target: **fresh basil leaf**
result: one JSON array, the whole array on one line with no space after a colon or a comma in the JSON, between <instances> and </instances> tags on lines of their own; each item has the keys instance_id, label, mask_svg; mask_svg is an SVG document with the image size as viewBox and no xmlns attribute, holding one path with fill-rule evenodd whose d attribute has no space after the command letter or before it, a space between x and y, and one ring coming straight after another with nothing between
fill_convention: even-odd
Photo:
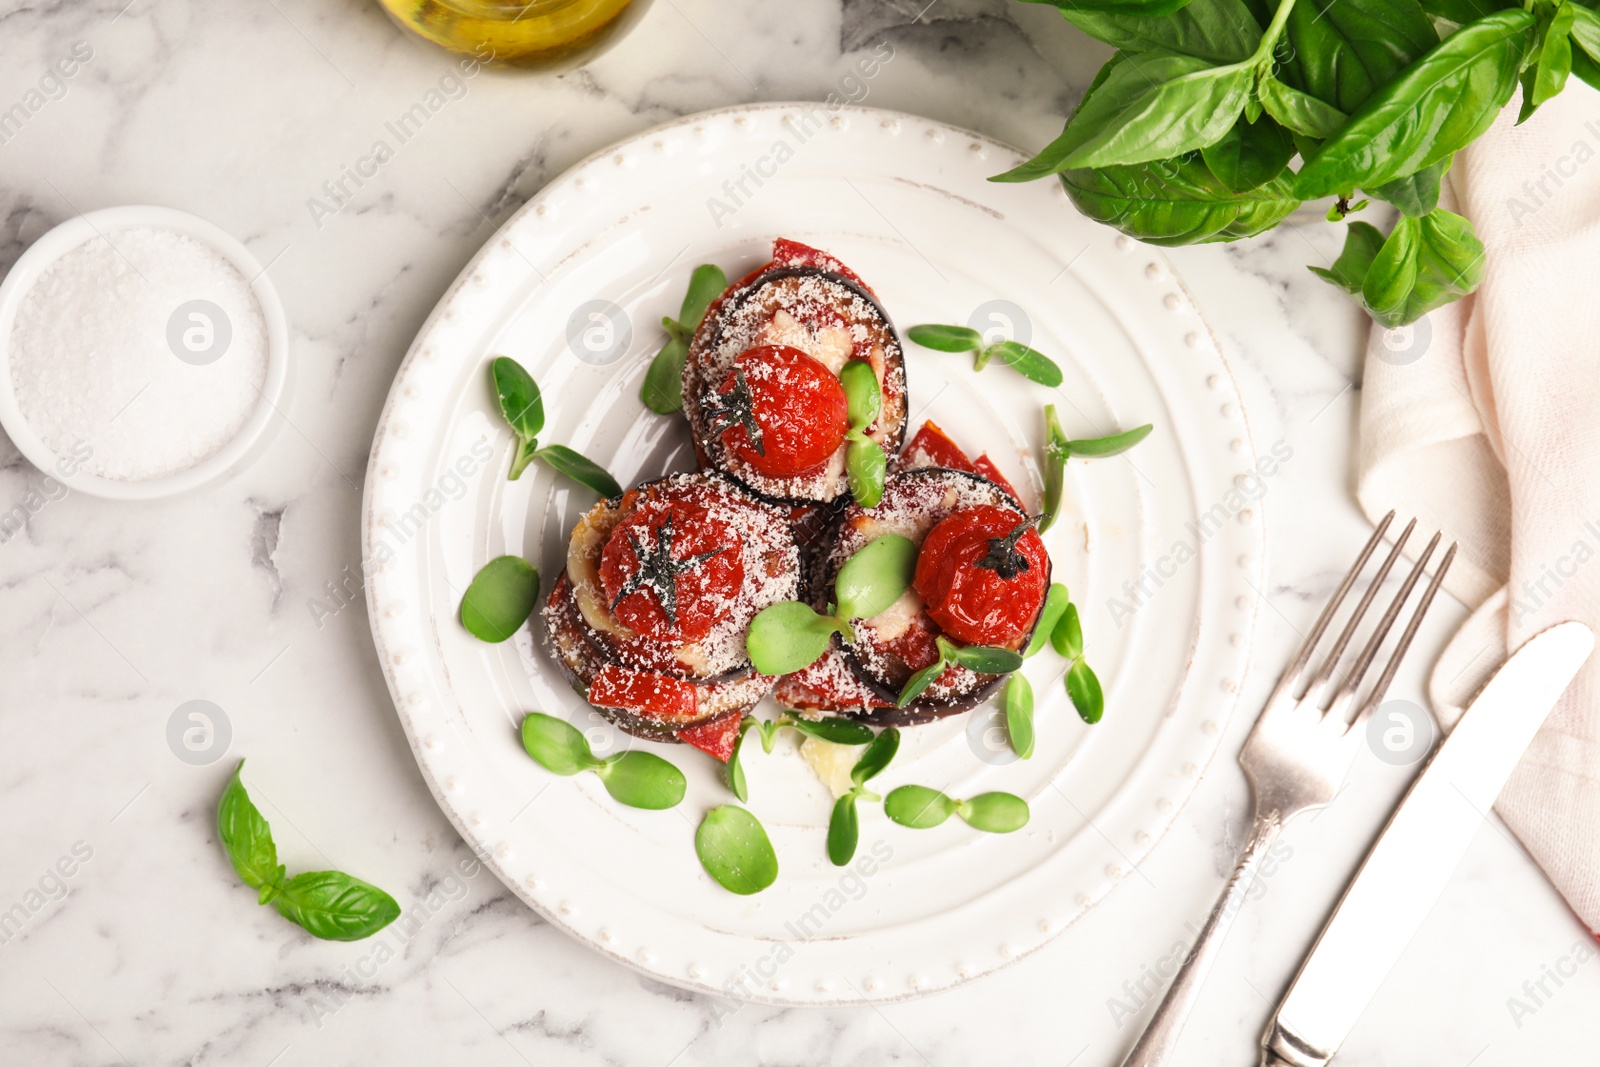
<instances>
[{"instance_id":1,"label":"fresh basil leaf","mask_svg":"<svg viewBox=\"0 0 1600 1067\"><path fill-rule=\"evenodd\" d=\"M1285 82L1344 112L1353 113L1373 92L1393 79L1440 42L1438 33L1417 0L1299 0L1289 15L1285 31L1286 59L1278 76Z\"/></svg>"},{"instance_id":2,"label":"fresh basil leaf","mask_svg":"<svg viewBox=\"0 0 1600 1067\"><path fill-rule=\"evenodd\" d=\"M854 746L866 745L874 741L874 734L870 727L850 719L835 717L814 720L792 716L784 723L803 734L836 744Z\"/></svg>"},{"instance_id":3,"label":"fresh basil leaf","mask_svg":"<svg viewBox=\"0 0 1600 1067\"><path fill-rule=\"evenodd\" d=\"M563 720L538 712L526 715L519 730L525 751L544 768L558 775L569 776L598 767L602 761L594 757L588 742L581 731Z\"/></svg>"},{"instance_id":4,"label":"fresh basil leaf","mask_svg":"<svg viewBox=\"0 0 1600 1067\"><path fill-rule=\"evenodd\" d=\"M1065 683L1070 699L1084 722L1090 724L1098 723L1103 715L1104 705L1103 693L1098 678L1084 659L1078 659L1067 672Z\"/></svg>"},{"instance_id":5,"label":"fresh basil leaf","mask_svg":"<svg viewBox=\"0 0 1600 1067\"><path fill-rule=\"evenodd\" d=\"M834 593L839 617L847 620L871 618L886 610L899 599L911 585L917 558L917 546L908 538L895 534L887 534L876 538L853 554L840 569L835 580Z\"/></svg>"},{"instance_id":6,"label":"fresh basil leaf","mask_svg":"<svg viewBox=\"0 0 1600 1067\"><path fill-rule=\"evenodd\" d=\"M1348 228L1345 246L1331 268L1308 267L1314 274L1356 296L1360 297L1365 279L1373 261L1383 246L1385 236L1372 225L1364 222L1354 221L1347 224Z\"/></svg>"},{"instance_id":7,"label":"fresh basil leaf","mask_svg":"<svg viewBox=\"0 0 1600 1067\"><path fill-rule=\"evenodd\" d=\"M951 661L977 673L996 675L1010 673L1020 669L1023 660L1020 654L1012 650L998 647L968 645L970 646L954 646L948 657Z\"/></svg>"},{"instance_id":8,"label":"fresh basil leaf","mask_svg":"<svg viewBox=\"0 0 1600 1067\"><path fill-rule=\"evenodd\" d=\"M249 887L262 890L282 882L284 872L278 861L270 826L253 803L242 783L242 768L245 761L241 759L223 792L218 805L217 820L219 838L230 861L240 880Z\"/></svg>"},{"instance_id":9,"label":"fresh basil leaf","mask_svg":"<svg viewBox=\"0 0 1600 1067\"><path fill-rule=\"evenodd\" d=\"M503 417L517 434L526 439L536 438L543 428L545 419L541 393L535 381L521 365L511 358L500 356L491 361L491 376Z\"/></svg>"},{"instance_id":10,"label":"fresh basil leaf","mask_svg":"<svg viewBox=\"0 0 1600 1067\"><path fill-rule=\"evenodd\" d=\"M695 269L691 276L677 321L692 333L700 324L708 307L727 287L727 279L722 269L714 264L702 264Z\"/></svg>"},{"instance_id":11,"label":"fresh basil leaf","mask_svg":"<svg viewBox=\"0 0 1600 1067\"><path fill-rule=\"evenodd\" d=\"M856 794L852 792L838 798L832 811L827 834L827 853L830 860L835 866L846 866L854 856L859 841L859 821L856 806Z\"/></svg>"},{"instance_id":12,"label":"fresh basil leaf","mask_svg":"<svg viewBox=\"0 0 1600 1067\"><path fill-rule=\"evenodd\" d=\"M865 432L880 415L882 406L882 387L871 365L865 361L852 359L844 365L839 376L847 401L847 417L850 428L859 432Z\"/></svg>"},{"instance_id":13,"label":"fresh basil leaf","mask_svg":"<svg viewBox=\"0 0 1600 1067\"><path fill-rule=\"evenodd\" d=\"M1413 322L1428 312L1475 290L1483 277L1485 251L1467 219L1439 208L1424 218L1401 217L1371 265L1363 283L1362 300L1376 321L1391 328Z\"/></svg>"},{"instance_id":14,"label":"fresh basil leaf","mask_svg":"<svg viewBox=\"0 0 1600 1067\"><path fill-rule=\"evenodd\" d=\"M958 802L936 790L918 785L906 785L896 788L887 795L884 802L885 814L896 823L915 829L923 829L935 827L946 821L958 809Z\"/></svg>"},{"instance_id":15,"label":"fresh basil leaf","mask_svg":"<svg viewBox=\"0 0 1600 1067\"><path fill-rule=\"evenodd\" d=\"M1523 55L1531 41L1536 19L1523 9L1498 12L1462 28L1371 96L1336 134L1329 138L1299 172L1295 183L1296 195L1308 199L1382 185L1446 159L1485 132L1514 90Z\"/></svg>"},{"instance_id":16,"label":"fresh basil leaf","mask_svg":"<svg viewBox=\"0 0 1600 1067\"><path fill-rule=\"evenodd\" d=\"M1001 792L989 792L971 798L958 806L957 812L969 825L981 831L993 833L1009 833L1020 829L1026 825L1030 816L1029 808L1025 800L1012 794Z\"/></svg>"},{"instance_id":17,"label":"fresh basil leaf","mask_svg":"<svg viewBox=\"0 0 1600 1067\"><path fill-rule=\"evenodd\" d=\"M1031 758L1035 745L1034 722L1034 697L1031 684L1023 673L1014 673L1007 681L1004 696L1004 711L1010 745L1021 759Z\"/></svg>"},{"instance_id":18,"label":"fresh basil leaf","mask_svg":"<svg viewBox=\"0 0 1600 1067\"><path fill-rule=\"evenodd\" d=\"M904 708L910 704L944 673L947 665L942 655L935 662L913 674L903 687L897 701L897 707Z\"/></svg>"},{"instance_id":19,"label":"fresh basil leaf","mask_svg":"<svg viewBox=\"0 0 1600 1067\"><path fill-rule=\"evenodd\" d=\"M739 895L752 895L772 885L778 874L778 860L766 832L754 815L744 808L724 805L713 809L706 814L696 833L696 853L706 871L724 888Z\"/></svg>"},{"instance_id":20,"label":"fresh basil leaf","mask_svg":"<svg viewBox=\"0 0 1600 1067\"><path fill-rule=\"evenodd\" d=\"M1432 212L1438 205L1442 189L1443 179L1453 160L1447 158L1412 175L1366 190L1374 195L1394 205L1404 214L1419 217Z\"/></svg>"},{"instance_id":21,"label":"fresh basil leaf","mask_svg":"<svg viewBox=\"0 0 1600 1067\"><path fill-rule=\"evenodd\" d=\"M883 771L889 764L897 752L900 740L899 730L892 726L884 729L868 746L856 763L851 772L851 778L854 785L860 787Z\"/></svg>"},{"instance_id":22,"label":"fresh basil leaf","mask_svg":"<svg viewBox=\"0 0 1600 1067\"><path fill-rule=\"evenodd\" d=\"M1575 23L1577 6L1572 0L1565 0L1539 22L1538 41L1533 54L1533 62L1523 73L1521 81L1523 99L1517 123L1525 122L1541 105L1561 92L1572 69L1573 51L1571 36Z\"/></svg>"},{"instance_id":23,"label":"fresh basil leaf","mask_svg":"<svg viewBox=\"0 0 1600 1067\"><path fill-rule=\"evenodd\" d=\"M1230 241L1259 234L1278 224L1299 206L1288 179L1274 179L1246 193L1234 193L1215 176L1198 153L1190 157L1129 166L1069 170L1060 175L1065 189L1079 211L1130 236L1161 247L1216 241Z\"/></svg>"},{"instance_id":24,"label":"fresh basil leaf","mask_svg":"<svg viewBox=\"0 0 1600 1067\"><path fill-rule=\"evenodd\" d=\"M538 450L536 457L564 476L593 490L608 499L620 497L623 489L603 467L564 445L552 444Z\"/></svg>"},{"instance_id":25,"label":"fresh basil leaf","mask_svg":"<svg viewBox=\"0 0 1600 1067\"><path fill-rule=\"evenodd\" d=\"M725 768L726 780L731 792L742 802L748 803L748 790L746 777L742 764L742 749L749 732L749 726L754 720L747 718L742 721L740 730Z\"/></svg>"},{"instance_id":26,"label":"fresh basil leaf","mask_svg":"<svg viewBox=\"0 0 1600 1067\"><path fill-rule=\"evenodd\" d=\"M1430 15L1462 26L1497 10L1521 5L1519 0L1421 0L1421 6Z\"/></svg>"},{"instance_id":27,"label":"fresh basil leaf","mask_svg":"<svg viewBox=\"0 0 1600 1067\"><path fill-rule=\"evenodd\" d=\"M967 327L948 325L919 325L908 328L905 335L916 344L938 351L959 353L973 351L981 351L984 347L984 339L978 331Z\"/></svg>"},{"instance_id":28,"label":"fresh basil leaf","mask_svg":"<svg viewBox=\"0 0 1600 1067\"><path fill-rule=\"evenodd\" d=\"M1046 424L1043 467L1045 488L1043 511L1037 530L1042 534L1052 526L1058 515L1064 490L1064 471L1070 448L1070 443L1060 424L1054 405L1047 405L1044 410Z\"/></svg>"},{"instance_id":29,"label":"fresh basil leaf","mask_svg":"<svg viewBox=\"0 0 1600 1067\"><path fill-rule=\"evenodd\" d=\"M1069 603L1052 631L1051 644L1058 654L1069 660L1077 660L1083 655L1083 638L1077 605Z\"/></svg>"},{"instance_id":30,"label":"fresh basil leaf","mask_svg":"<svg viewBox=\"0 0 1600 1067\"><path fill-rule=\"evenodd\" d=\"M664 810L675 806L683 799L686 789L686 779L682 772L669 761L647 752L630 750L605 759L593 768L609 794L620 803L631 807L648 810Z\"/></svg>"},{"instance_id":31,"label":"fresh basil leaf","mask_svg":"<svg viewBox=\"0 0 1600 1067\"><path fill-rule=\"evenodd\" d=\"M1163 160L1213 143L1225 134L1242 112L1254 77L1249 65L1215 66L1194 57L1165 52L1126 54L1068 122L1063 133L1031 161L989 180L1010 182L1031 180L1064 170Z\"/></svg>"},{"instance_id":32,"label":"fresh basil leaf","mask_svg":"<svg viewBox=\"0 0 1600 1067\"><path fill-rule=\"evenodd\" d=\"M283 917L299 925L316 937L327 940L352 941L367 938L392 923L400 914L399 904L386 892L364 881L339 871L317 871L299 874L288 880L271 902Z\"/></svg>"},{"instance_id":33,"label":"fresh basil leaf","mask_svg":"<svg viewBox=\"0 0 1600 1067\"><path fill-rule=\"evenodd\" d=\"M665 415L680 411L683 405L682 388L682 377L688 346L682 339L670 338L652 360L641 388L641 400L654 413Z\"/></svg>"},{"instance_id":34,"label":"fresh basil leaf","mask_svg":"<svg viewBox=\"0 0 1600 1067\"><path fill-rule=\"evenodd\" d=\"M887 471L887 461L882 448L877 442L869 438L863 437L850 441L846 451L846 474L852 497L857 504L864 508L874 507L881 502L886 483Z\"/></svg>"},{"instance_id":35,"label":"fresh basil leaf","mask_svg":"<svg viewBox=\"0 0 1600 1067\"><path fill-rule=\"evenodd\" d=\"M999 360L1029 380L1053 388L1060 386L1063 380L1062 372L1056 363L1036 350L1013 340L1002 340L989 347L987 351L991 357Z\"/></svg>"},{"instance_id":36,"label":"fresh basil leaf","mask_svg":"<svg viewBox=\"0 0 1600 1067\"><path fill-rule=\"evenodd\" d=\"M1192 0L1021 0L1024 2L1050 4L1064 11L1093 11L1152 17L1170 15L1185 7Z\"/></svg>"},{"instance_id":37,"label":"fresh basil leaf","mask_svg":"<svg viewBox=\"0 0 1600 1067\"><path fill-rule=\"evenodd\" d=\"M786 601L766 607L752 619L746 637L747 652L755 669L763 674L778 676L804 669L823 655L836 632L851 638L851 630L846 623L834 617L820 615L805 603Z\"/></svg>"},{"instance_id":38,"label":"fresh basil leaf","mask_svg":"<svg viewBox=\"0 0 1600 1067\"><path fill-rule=\"evenodd\" d=\"M1037 618L1032 636L1023 654L1025 659L1035 655L1049 642L1059 620L1070 603L1068 587L1060 583L1053 583L1047 592L1045 601Z\"/></svg>"},{"instance_id":39,"label":"fresh basil leaf","mask_svg":"<svg viewBox=\"0 0 1600 1067\"><path fill-rule=\"evenodd\" d=\"M540 582L539 572L527 561L519 556L505 555L489 561L475 576L464 594L460 609L460 620L467 631L484 642L499 643L510 638L522 627L537 606Z\"/></svg>"},{"instance_id":40,"label":"fresh basil leaf","mask_svg":"<svg viewBox=\"0 0 1600 1067\"><path fill-rule=\"evenodd\" d=\"M1063 16L1079 29L1100 41L1130 52L1161 50L1193 56L1217 64L1237 62L1250 58L1263 34L1262 26L1241 0L1193 0L1177 12L1164 16L1132 15L1097 10L1063 9Z\"/></svg>"},{"instance_id":41,"label":"fresh basil leaf","mask_svg":"<svg viewBox=\"0 0 1600 1067\"><path fill-rule=\"evenodd\" d=\"M1587 7L1574 5L1574 21L1571 34L1573 45L1571 60L1571 72L1592 87L1600 88L1600 63L1595 62L1600 53L1600 15Z\"/></svg>"},{"instance_id":42,"label":"fresh basil leaf","mask_svg":"<svg viewBox=\"0 0 1600 1067\"><path fill-rule=\"evenodd\" d=\"M1346 113L1307 93L1284 84L1271 76L1261 78L1257 85L1258 96L1266 112L1285 128L1303 137L1321 140L1331 136L1349 119Z\"/></svg>"},{"instance_id":43,"label":"fresh basil leaf","mask_svg":"<svg viewBox=\"0 0 1600 1067\"><path fill-rule=\"evenodd\" d=\"M1153 424L1145 424L1130 430L1098 438L1071 441L1068 447L1072 456L1094 458L1111 457L1127 451L1147 437L1153 430Z\"/></svg>"},{"instance_id":44,"label":"fresh basil leaf","mask_svg":"<svg viewBox=\"0 0 1600 1067\"><path fill-rule=\"evenodd\" d=\"M1203 149L1202 156L1207 166L1229 190L1238 193L1253 190L1282 175L1295 151L1294 143L1288 132L1272 119L1265 116L1253 123L1241 118L1218 142Z\"/></svg>"}]
</instances>

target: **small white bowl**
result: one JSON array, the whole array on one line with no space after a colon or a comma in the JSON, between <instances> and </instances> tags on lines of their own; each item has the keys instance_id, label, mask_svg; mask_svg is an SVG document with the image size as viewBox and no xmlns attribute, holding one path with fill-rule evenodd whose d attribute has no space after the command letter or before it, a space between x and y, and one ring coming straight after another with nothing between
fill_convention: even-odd
<instances>
[{"instance_id":1,"label":"small white bowl","mask_svg":"<svg viewBox=\"0 0 1600 1067\"><path fill-rule=\"evenodd\" d=\"M185 492L219 479L244 457L260 439L274 417L285 386L288 362L288 324L276 290L257 259L236 239L212 223L183 211L157 206L131 205L96 210L64 222L44 234L22 255L0 285L0 426L30 463L76 490L99 497L129 500L155 499ZM192 467L161 477L137 481L105 478L81 470L65 475L56 454L35 433L18 406L10 371L10 339L20 302L41 276L62 256L97 236L134 228L164 229L186 235L215 250L234 265L250 283L262 313L267 335L267 368L260 399L239 433L215 454Z\"/></svg>"}]
</instances>

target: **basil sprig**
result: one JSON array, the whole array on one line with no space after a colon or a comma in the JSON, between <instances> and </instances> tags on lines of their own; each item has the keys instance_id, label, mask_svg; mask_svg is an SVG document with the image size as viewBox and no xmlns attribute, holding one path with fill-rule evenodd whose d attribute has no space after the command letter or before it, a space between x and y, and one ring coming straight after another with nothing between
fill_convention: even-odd
<instances>
[{"instance_id":1,"label":"basil sprig","mask_svg":"<svg viewBox=\"0 0 1600 1067\"><path fill-rule=\"evenodd\" d=\"M653 358L641 388L641 400L651 411L665 415L681 410L683 404L682 389L682 375L689 345L708 307L727 286L727 279L721 268L711 264L701 264L692 274L677 318L663 317L661 323L669 338Z\"/></svg>"},{"instance_id":2,"label":"basil sprig","mask_svg":"<svg viewBox=\"0 0 1600 1067\"><path fill-rule=\"evenodd\" d=\"M954 814L977 830L993 833L1009 833L1021 829L1029 820L1029 806L1023 798L1005 792L989 792L964 800L953 798L935 789L918 785L906 785L891 791L884 801L885 814L896 823L915 829L928 829L942 824Z\"/></svg>"},{"instance_id":3,"label":"basil sprig","mask_svg":"<svg viewBox=\"0 0 1600 1067\"><path fill-rule=\"evenodd\" d=\"M713 809L706 814L696 833L695 840L696 853L706 871L724 888L739 895L751 895L767 888L776 880L779 870L777 856L765 831L758 819L745 808L725 804Z\"/></svg>"},{"instance_id":4,"label":"basil sprig","mask_svg":"<svg viewBox=\"0 0 1600 1067\"><path fill-rule=\"evenodd\" d=\"M748 786L742 763L742 751L747 737L753 732L758 736L764 752L771 754L777 737L783 729L792 729L806 736L836 744L855 746L871 744L874 740L873 730L864 724L847 718L832 717L814 720L805 718L786 709L774 720L760 720L749 715L740 722L738 737L726 766L726 778L730 789L741 802L748 802Z\"/></svg>"},{"instance_id":5,"label":"basil sprig","mask_svg":"<svg viewBox=\"0 0 1600 1067\"><path fill-rule=\"evenodd\" d=\"M836 603L829 614L819 613L808 605L790 600L766 607L753 618L746 635L747 653L758 672L771 675L789 674L811 665L824 654L836 632L847 641L855 640L851 620L872 617L887 609L910 587L916 560L916 546L905 536L888 534L869 542L841 567L835 582ZM871 448L882 458L881 448L869 441Z\"/></svg>"},{"instance_id":6,"label":"basil sprig","mask_svg":"<svg viewBox=\"0 0 1600 1067\"><path fill-rule=\"evenodd\" d=\"M400 906L388 893L364 881L339 871L313 871L286 878L286 865L279 864L270 826L253 803L242 783L242 759L226 786L218 804L217 821L219 838L240 881L258 891L258 904L272 903L280 914L320 939L344 941L362 940L387 926L400 915Z\"/></svg>"},{"instance_id":7,"label":"basil sprig","mask_svg":"<svg viewBox=\"0 0 1600 1067\"><path fill-rule=\"evenodd\" d=\"M938 655L935 661L911 676L902 688L897 701L897 707L906 707L942 676L948 667L960 665L977 673L997 675L1012 673L1020 668L1023 657L1014 651L1000 647L975 645L957 646L940 634L935 640Z\"/></svg>"},{"instance_id":8,"label":"basil sprig","mask_svg":"<svg viewBox=\"0 0 1600 1067\"><path fill-rule=\"evenodd\" d=\"M854 502L865 508L874 507L880 502L884 491L887 472L887 461L882 446L866 434L880 415L882 407L882 386L870 364L861 360L849 360L842 369L839 376L846 396L848 427L847 432L846 473Z\"/></svg>"},{"instance_id":9,"label":"basil sprig","mask_svg":"<svg viewBox=\"0 0 1600 1067\"><path fill-rule=\"evenodd\" d=\"M540 583L538 570L520 556L505 555L489 561L475 576L464 594L460 609L460 619L466 629L481 640L495 644L509 639L526 621L537 605Z\"/></svg>"},{"instance_id":10,"label":"basil sprig","mask_svg":"<svg viewBox=\"0 0 1600 1067\"><path fill-rule=\"evenodd\" d=\"M1337 198L1328 219L1341 222L1364 203L1357 191L1395 205L1404 216L1381 257L1364 231L1333 267L1317 265L1317 274L1351 293L1378 323L1404 325L1476 288L1482 278L1480 246L1468 220L1438 209L1441 180L1453 156L1482 135L1521 85L1520 123L1562 90L1573 75L1600 87L1600 14L1579 0L1196 0L1185 3L1108 0L1050 0L1081 30L1116 49L1057 138L1030 161L994 179L1020 182L1057 174L1079 210L1136 238L1163 245L1236 240L1260 234L1282 222L1304 199Z\"/></svg>"},{"instance_id":11,"label":"basil sprig","mask_svg":"<svg viewBox=\"0 0 1600 1067\"><path fill-rule=\"evenodd\" d=\"M827 836L827 851L830 861L836 866L846 866L854 856L859 840L859 819L856 805L858 800L879 801L881 797L865 788L865 783L883 771L892 760L898 749L900 737L897 728L887 727L866 748L851 770L851 788L842 796L837 799L831 814Z\"/></svg>"},{"instance_id":12,"label":"basil sprig","mask_svg":"<svg viewBox=\"0 0 1600 1067\"><path fill-rule=\"evenodd\" d=\"M974 370L981 371L994 359L1015 370L1025 378L1053 388L1062 384L1063 376L1058 364L1036 350L1013 340L1001 340L989 345L981 333L969 327L946 325L917 325L907 331L908 338L921 346L939 351L957 353L971 352L974 356Z\"/></svg>"},{"instance_id":13,"label":"basil sprig","mask_svg":"<svg viewBox=\"0 0 1600 1067\"><path fill-rule=\"evenodd\" d=\"M647 752L631 750L602 759L594 756L584 733L561 719L535 712L525 716L521 728L521 737L525 750L537 762L551 772L563 776L572 776L586 770L595 773L613 799L627 806L648 810L661 810L674 807L682 800L686 790L686 779L680 770L670 762Z\"/></svg>"},{"instance_id":14,"label":"basil sprig","mask_svg":"<svg viewBox=\"0 0 1600 1067\"><path fill-rule=\"evenodd\" d=\"M491 361L491 379L502 414L517 440L507 479L516 481L529 464L538 459L559 473L592 489L607 499L620 496L623 490L612 476L599 465L565 445L553 444L539 449L537 437L546 422L541 391L535 381L521 365L509 357L500 356Z\"/></svg>"},{"instance_id":15,"label":"basil sprig","mask_svg":"<svg viewBox=\"0 0 1600 1067\"><path fill-rule=\"evenodd\" d=\"M1073 456L1088 458L1103 458L1118 455L1135 446L1153 431L1153 424L1145 424L1130 430L1097 438L1070 440L1061 426L1054 404L1044 407L1046 426L1044 456L1045 499L1043 512L1038 527L1040 532L1048 530L1058 515L1064 489L1064 472L1067 459Z\"/></svg>"}]
</instances>

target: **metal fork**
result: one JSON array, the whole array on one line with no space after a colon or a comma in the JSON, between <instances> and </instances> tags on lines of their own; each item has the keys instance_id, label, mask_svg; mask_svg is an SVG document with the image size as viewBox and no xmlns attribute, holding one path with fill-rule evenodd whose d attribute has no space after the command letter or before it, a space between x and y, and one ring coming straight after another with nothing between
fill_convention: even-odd
<instances>
[{"instance_id":1,"label":"metal fork","mask_svg":"<svg viewBox=\"0 0 1600 1067\"><path fill-rule=\"evenodd\" d=\"M1326 606L1295 658L1276 685L1238 758L1251 785L1256 808L1252 830L1226 887L1143 1035L1124 1062L1124 1067L1156 1067L1167 1062L1234 916L1239 910L1265 856L1285 825L1297 815L1325 807L1335 796L1357 754L1365 721L1383 698L1454 557L1457 545L1449 546L1374 686L1351 714L1357 690L1441 539L1436 532L1358 655L1326 698L1340 659L1415 527L1414 519L1404 528L1319 668L1310 679L1306 678L1313 652L1394 519L1393 510L1380 523Z\"/></svg>"}]
</instances>

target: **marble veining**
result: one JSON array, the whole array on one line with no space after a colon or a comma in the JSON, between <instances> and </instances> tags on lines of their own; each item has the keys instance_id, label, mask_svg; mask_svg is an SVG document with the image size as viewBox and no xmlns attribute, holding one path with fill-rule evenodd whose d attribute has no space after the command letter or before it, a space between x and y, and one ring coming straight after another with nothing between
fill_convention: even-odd
<instances>
[{"instance_id":1,"label":"marble veining","mask_svg":"<svg viewBox=\"0 0 1600 1067\"><path fill-rule=\"evenodd\" d=\"M494 229L548 179L605 144L680 115L743 101L823 98L881 41L896 52L857 102L920 113L1026 146L1050 140L1106 54L1042 5L986 0L814 0L777 5L658 0L633 35L590 67L557 78L482 72L331 217L307 206L452 64L448 57L402 38L369 0L0 2L0 112L22 97L80 40L94 57L0 146L0 272L52 224L93 207L152 201L196 212L238 235L269 268L290 314L294 363L283 415L259 459L209 491L176 500L124 506L55 491L0 438L0 511L34 492L45 501L0 548L0 816L7 831L0 859L0 949L0 1064L343 1064L440 1062L618 1064L1118 1064L1169 961L1207 910L1248 809L1244 780L1222 757L1154 854L1083 921L1044 949L954 993L896 1005L816 1011L741 1006L652 982L566 939L482 870L431 800L389 703L359 596L322 615L307 609L360 560L359 493L379 409L399 360L437 298ZM1237 375L1258 449L1283 440L1294 452L1260 504L1268 529L1267 578L1245 707L1258 704L1365 529L1349 492L1364 324L1346 301L1303 269L1337 254L1338 234L1308 209L1262 240L1171 253ZM1504 834L1485 828L1428 923L1347 1045L1341 1064L1507 1065L1570 1059L1594 1046L1600 967L1584 966L1530 1016L1512 1017L1506 1001L1585 936L1535 869ZM1284 839L1291 850L1240 916L1185 1041L1179 1063L1242 1063L1350 865L1406 782L1400 770L1364 757L1339 801ZM237 884L215 841L211 805L240 754L291 868L332 863L396 891L408 918L366 943L323 943L296 933ZM214 702L232 730L227 757L205 766L180 762L166 742L173 710L194 698ZM1452 604L1431 618L1396 692L1420 700L1423 667L1464 613ZM1221 744L1235 751L1250 723L1236 715Z\"/></svg>"}]
</instances>

